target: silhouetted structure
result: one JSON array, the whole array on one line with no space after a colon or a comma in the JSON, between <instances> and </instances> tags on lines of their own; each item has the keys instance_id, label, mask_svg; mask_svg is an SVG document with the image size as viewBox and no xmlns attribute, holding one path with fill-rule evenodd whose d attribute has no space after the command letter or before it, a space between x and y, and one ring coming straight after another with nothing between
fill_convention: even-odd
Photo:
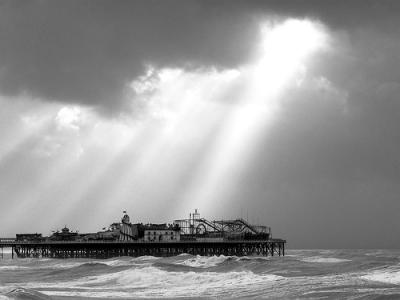
<instances>
[{"instance_id":1,"label":"silhouetted structure","mask_svg":"<svg viewBox=\"0 0 400 300\"><path fill-rule=\"evenodd\" d=\"M44 237L40 234L17 234L16 239L0 239L0 248L7 247L12 247L12 256L16 253L18 257L38 257L71 258L85 257L96 258L106 258L118 256L139 256L143 255L164 256L171 256L186 253L197 255L254 255L272 256L276 254L280 256L285 254L285 240L271 238L271 229L265 226L250 224L242 219L211 221L201 218L197 210L186 219L176 220L171 224L132 224L129 217L125 211L121 223L112 223L108 229L94 233L79 234L71 231L65 226L61 232L57 231L49 237Z\"/></svg>"}]
</instances>

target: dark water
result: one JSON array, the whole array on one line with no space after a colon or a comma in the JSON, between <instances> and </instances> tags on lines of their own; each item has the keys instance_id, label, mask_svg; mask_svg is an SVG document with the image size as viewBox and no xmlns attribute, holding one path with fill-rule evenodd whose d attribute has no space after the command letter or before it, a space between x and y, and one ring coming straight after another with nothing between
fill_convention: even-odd
<instances>
[{"instance_id":1,"label":"dark water","mask_svg":"<svg viewBox=\"0 0 400 300\"><path fill-rule=\"evenodd\" d=\"M175 257L164 258L146 257L134 258L126 257L101 260L73 259L62 260L56 259L0 259L0 299L83 299L91 297L105 299L125 299L152 298L237 299L400 299L400 250L292 250L284 257L198 257L185 254Z\"/></svg>"}]
</instances>

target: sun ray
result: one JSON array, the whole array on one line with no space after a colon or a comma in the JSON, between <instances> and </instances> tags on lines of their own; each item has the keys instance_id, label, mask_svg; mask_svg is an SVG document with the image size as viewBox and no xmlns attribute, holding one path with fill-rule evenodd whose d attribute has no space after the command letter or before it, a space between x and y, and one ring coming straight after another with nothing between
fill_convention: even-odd
<instances>
[{"instance_id":1,"label":"sun ray","mask_svg":"<svg viewBox=\"0 0 400 300\"><path fill-rule=\"evenodd\" d=\"M231 193L235 191L235 185L241 171L246 165L247 160L252 157L252 151L256 146L259 134L267 132L268 126L276 116L279 109L279 98L289 83L303 71L306 60L313 53L326 45L326 36L320 25L307 20L289 20L274 26L263 26L263 35L259 57L254 63L242 69L242 79L246 84L245 90L238 106L232 108L217 139L202 164L187 191L182 197L183 204L182 213L194 207L201 208L207 211L212 206L214 210L222 210Z\"/></svg>"}]
</instances>

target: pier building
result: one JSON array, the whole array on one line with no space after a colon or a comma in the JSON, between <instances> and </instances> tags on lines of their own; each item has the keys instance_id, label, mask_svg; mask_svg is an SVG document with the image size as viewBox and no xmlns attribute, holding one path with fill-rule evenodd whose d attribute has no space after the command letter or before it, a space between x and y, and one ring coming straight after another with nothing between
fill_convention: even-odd
<instances>
[{"instance_id":1,"label":"pier building","mask_svg":"<svg viewBox=\"0 0 400 300\"><path fill-rule=\"evenodd\" d=\"M176 226L164 224L151 224L145 228L144 233L144 241L153 242L163 242L180 241L180 230L179 226Z\"/></svg>"},{"instance_id":2,"label":"pier building","mask_svg":"<svg viewBox=\"0 0 400 300\"><path fill-rule=\"evenodd\" d=\"M164 256L170 256L185 253L196 255L230 255L241 256L245 255L280 256L285 254L285 239L272 239L271 228L263 225L251 224L242 218L210 221L200 216L196 209L187 219L179 219L170 224L148 224L138 223L132 224L128 215L125 210L121 221L110 225L107 229L94 233L84 233L72 232L65 226L61 231L57 231L48 237L44 237L40 234L17 234L15 238L0 238L0 252L5 247L12 247L12 257L38 257L71 258L85 257L98 258L105 258L119 256L139 256L143 255Z\"/></svg>"}]
</instances>

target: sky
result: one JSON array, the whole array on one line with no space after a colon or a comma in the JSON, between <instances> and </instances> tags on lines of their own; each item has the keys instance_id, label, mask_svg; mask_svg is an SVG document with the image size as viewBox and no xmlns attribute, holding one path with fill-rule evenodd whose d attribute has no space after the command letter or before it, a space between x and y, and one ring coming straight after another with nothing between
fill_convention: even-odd
<instances>
[{"instance_id":1,"label":"sky","mask_svg":"<svg viewBox=\"0 0 400 300\"><path fill-rule=\"evenodd\" d=\"M400 1L321 1L317 0L277 1L182 1L101 1L7 1L1 0L0 8L0 237L10 237L23 232L40 232L46 235L65 226L81 232L94 232L120 219L126 209L133 222L167 222L186 217L196 208L208 219L229 219L240 217L272 227L272 236L287 239L287 248L399 248L400 204Z\"/></svg>"}]
</instances>

